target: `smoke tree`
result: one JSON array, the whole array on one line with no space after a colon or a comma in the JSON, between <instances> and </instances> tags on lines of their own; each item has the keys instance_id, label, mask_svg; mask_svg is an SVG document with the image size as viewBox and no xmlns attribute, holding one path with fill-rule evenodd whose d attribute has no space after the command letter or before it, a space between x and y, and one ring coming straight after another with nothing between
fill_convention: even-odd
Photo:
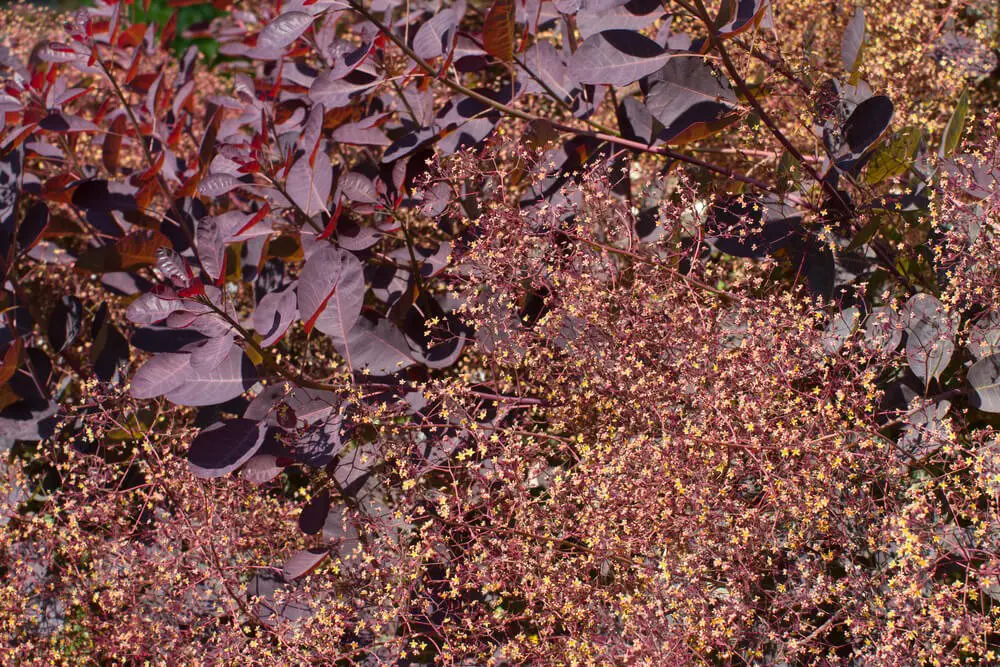
<instances>
[{"instance_id":1,"label":"smoke tree","mask_svg":"<svg viewBox=\"0 0 1000 667\"><path fill-rule=\"evenodd\" d=\"M1000 402L997 228L996 7L979 2L833 8L813 2L588 0L213 2L221 16L180 35L215 40L218 57L174 48L178 22L137 23L150 3L97 0L91 8L33 23L22 6L0 12L12 28L0 43L0 300L0 435L4 444L4 648L11 656L134 662L219 661L403 664L989 662L996 659L1000 550L997 424Z\"/></svg>"}]
</instances>

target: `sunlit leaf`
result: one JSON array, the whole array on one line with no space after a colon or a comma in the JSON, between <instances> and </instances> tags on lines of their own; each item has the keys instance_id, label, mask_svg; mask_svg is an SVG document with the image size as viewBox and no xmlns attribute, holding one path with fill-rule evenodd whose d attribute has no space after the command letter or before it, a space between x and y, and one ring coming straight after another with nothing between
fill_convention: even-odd
<instances>
[{"instance_id":1,"label":"sunlit leaf","mask_svg":"<svg viewBox=\"0 0 1000 667\"><path fill-rule=\"evenodd\" d=\"M657 71L676 55L666 51L655 42L641 34L627 30L607 30L592 36L584 41L569 59L568 74L573 81L586 84L605 84L619 86L625 86Z\"/></svg>"},{"instance_id":2,"label":"sunlit leaf","mask_svg":"<svg viewBox=\"0 0 1000 667\"><path fill-rule=\"evenodd\" d=\"M855 10L854 14L845 29L841 45L841 57L844 68L851 76L851 84L856 83L855 79L860 63L860 55L864 45L865 37L865 16L863 8L859 6Z\"/></svg>"},{"instance_id":3,"label":"sunlit leaf","mask_svg":"<svg viewBox=\"0 0 1000 667\"><path fill-rule=\"evenodd\" d=\"M907 337L906 352L907 360L915 375L926 383L940 376L950 361L954 350L955 325L951 316L945 311L944 306L936 297L925 293L919 293L910 298L905 305L901 315L901 319L906 328Z\"/></svg>"},{"instance_id":4,"label":"sunlit leaf","mask_svg":"<svg viewBox=\"0 0 1000 667\"><path fill-rule=\"evenodd\" d=\"M269 23L258 36L258 46L263 48L280 49L284 48L291 44L303 34L313 22L313 16L304 12L290 11L280 15Z\"/></svg>"}]
</instances>

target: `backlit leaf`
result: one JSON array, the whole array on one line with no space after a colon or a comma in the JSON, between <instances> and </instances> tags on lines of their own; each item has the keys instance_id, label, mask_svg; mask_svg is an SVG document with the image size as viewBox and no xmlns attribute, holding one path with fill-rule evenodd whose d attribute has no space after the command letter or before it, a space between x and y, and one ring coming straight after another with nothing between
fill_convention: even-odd
<instances>
[{"instance_id":1,"label":"backlit leaf","mask_svg":"<svg viewBox=\"0 0 1000 667\"><path fill-rule=\"evenodd\" d=\"M483 46L487 53L503 61L512 61L514 51L515 19L515 0L495 0L486 17L483 29Z\"/></svg>"},{"instance_id":2,"label":"backlit leaf","mask_svg":"<svg viewBox=\"0 0 1000 667\"><path fill-rule=\"evenodd\" d=\"M159 231L137 228L112 244L87 250L77 260L76 269L97 273L129 271L142 267L156 264L158 250L163 247L170 247L171 241Z\"/></svg>"},{"instance_id":3,"label":"backlit leaf","mask_svg":"<svg viewBox=\"0 0 1000 667\"><path fill-rule=\"evenodd\" d=\"M903 174L911 165L918 149L921 137L921 131L914 127L908 127L899 132L892 139L875 151L867 166L865 174L865 181L870 184L875 184L887 179L894 178Z\"/></svg>"}]
</instances>

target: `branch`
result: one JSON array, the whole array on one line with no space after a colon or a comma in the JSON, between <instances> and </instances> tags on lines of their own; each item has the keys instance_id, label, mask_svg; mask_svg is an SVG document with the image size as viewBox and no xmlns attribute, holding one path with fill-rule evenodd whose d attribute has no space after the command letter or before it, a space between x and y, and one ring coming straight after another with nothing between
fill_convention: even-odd
<instances>
[{"instance_id":1,"label":"branch","mask_svg":"<svg viewBox=\"0 0 1000 667\"><path fill-rule=\"evenodd\" d=\"M526 112L493 99L446 77L440 77L440 81L453 91L474 99L507 115L532 123L544 121L558 131L594 138L641 152L669 157L675 160L697 166L724 176L728 179L742 182L772 194L779 195L770 185L731 169L719 166L684 154L665 147L660 148L623 138L610 128L588 121L591 126L596 126L596 131L574 127L565 123ZM349 6L373 24L412 60L431 77L437 78L438 71L418 55L386 25L375 17L355 0L347 0Z\"/></svg>"}]
</instances>

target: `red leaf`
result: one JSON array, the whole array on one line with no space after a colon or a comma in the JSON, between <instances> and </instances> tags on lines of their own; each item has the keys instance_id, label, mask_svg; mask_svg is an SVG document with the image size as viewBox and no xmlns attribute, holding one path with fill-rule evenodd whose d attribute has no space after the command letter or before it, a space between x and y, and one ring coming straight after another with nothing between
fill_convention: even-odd
<instances>
[{"instance_id":1,"label":"red leaf","mask_svg":"<svg viewBox=\"0 0 1000 667\"><path fill-rule=\"evenodd\" d=\"M177 27L177 20L178 12L174 11L164 27L161 36L161 44L164 49L169 49L170 45L176 35Z\"/></svg>"},{"instance_id":2,"label":"red leaf","mask_svg":"<svg viewBox=\"0 0 1000 667\"><path fill-rule=\"evenodd\" d=\"M515 16L515 9L514 0L495 0L485 19L483 30L483 45L487 53L501 60L512 61L514 52Z\"/></svg>"},{"instance_id":3,"label":"red leaf","mask_svg":"<svg viewBox=\"0 0 1000 667\"><path fill-rule=\"evenodd\" d=\"M270 203L266 202L262 208L252 217L248 223L238 230L234 236L239 236L251 228L263 219L271 210Z\"/></svg>"},{"instance_id":4,"label":"red leaf","mask_svg":"<svg viewBox=\"0 0 1000 667\"><path fill-rule=\"evenodd\" d=\"M120 152L127 121L125 115L119 115L113 121L110 129L105 136L102 151L102 160L103 164L108 171L113 174L117 171L120 160Z\"/></svg>"}]
</instances>

